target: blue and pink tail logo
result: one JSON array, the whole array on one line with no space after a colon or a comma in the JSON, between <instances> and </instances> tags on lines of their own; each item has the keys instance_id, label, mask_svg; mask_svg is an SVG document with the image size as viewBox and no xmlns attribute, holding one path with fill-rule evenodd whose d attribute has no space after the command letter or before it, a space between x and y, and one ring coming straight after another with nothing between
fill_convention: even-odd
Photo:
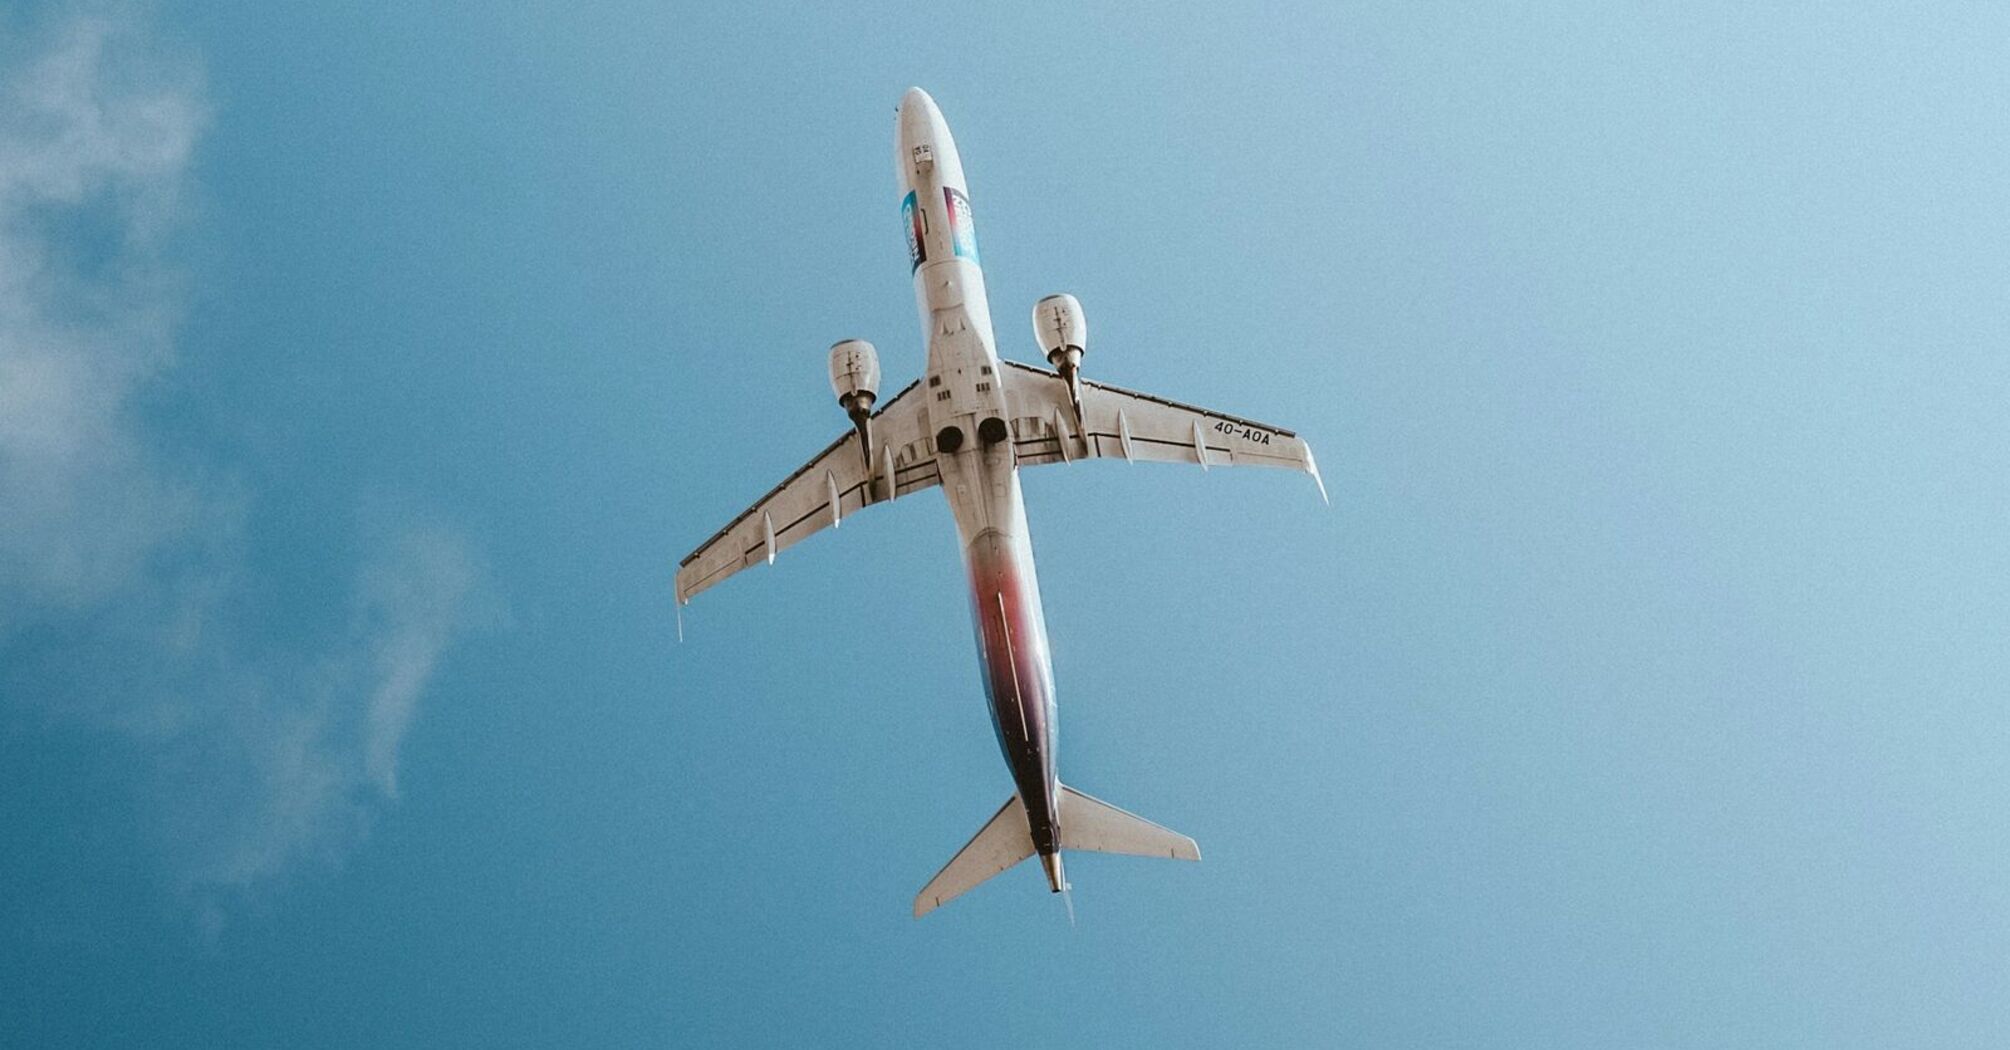
<instances>
[{"instance_id":1,"label":"blue and pink tail logo","mask_svg":"<svg viewBox=\"0 0 2010 1050\"><path fill-rule=\"evenodd\" d=\"M978 252L976 230L970 202L963 192L952 187L944 187L944 193L954 256L967 258L974 264L978 264Z\"/></svg>"},{"instance_id":2,"label":"blue and pink tail logo","mask_svg":"<svg viewBox=\"0 0 2010 1050\"><path fill-rule=\"evenodd\" d=\"M911 273L926 261L926 250L922 216L916 207L917 199L914 191L910 191L906 195L901 204L903 224L906 230L907 242L911 263Z\"/></svg>"}]
</instances>

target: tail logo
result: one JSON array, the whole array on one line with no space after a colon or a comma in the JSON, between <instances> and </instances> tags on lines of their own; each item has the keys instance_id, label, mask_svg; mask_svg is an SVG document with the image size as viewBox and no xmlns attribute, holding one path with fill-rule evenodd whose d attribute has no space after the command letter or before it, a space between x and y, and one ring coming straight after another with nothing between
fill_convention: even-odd
<instances>
[{"instance_id":1,"label":"tail logo","mask_svg":"<svg viewBox=\"0 0 2010 1050\"><path fill-rule=\"evenodd\" d=\"M977 235L970 202L963 192L953 187L944 187L944 194L954 255L978 263Z\"/></svg>"},{"instance_id":2,"label":"tail logo","mask_svg":"<svg viewBox=\"0 0 2010 1050\"><path fill-rule=\"evenodd\" d=\"M923 218L917 206L916 192L909 191L902 202L902 219L906 232L908 249L911 262L911 274L926 260L926 247L924 233L922 226Z\"/></svg>"}]
</instances>

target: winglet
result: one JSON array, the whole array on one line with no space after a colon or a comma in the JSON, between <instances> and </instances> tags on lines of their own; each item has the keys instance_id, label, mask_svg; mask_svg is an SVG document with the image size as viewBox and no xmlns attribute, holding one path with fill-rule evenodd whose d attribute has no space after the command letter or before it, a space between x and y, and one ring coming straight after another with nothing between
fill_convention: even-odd
<instances>
[{"instance_id":1,"label":"winglet","mask_svg":"<svg viewBox=\"0 0 2010 1050\"><path fill-rule=\"evenodd\" d=\"M1323 501L1329 508L1331 502L1311 450L1308 442L1304 446L1304 469L1314 480Z\"/></svg>"}]
</instances>

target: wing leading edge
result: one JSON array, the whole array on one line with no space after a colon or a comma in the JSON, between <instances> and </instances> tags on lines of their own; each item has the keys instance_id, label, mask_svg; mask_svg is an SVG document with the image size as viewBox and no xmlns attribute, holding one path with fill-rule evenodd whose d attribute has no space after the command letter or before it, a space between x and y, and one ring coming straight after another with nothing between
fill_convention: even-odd
<instances>
[{"instance_id":1,"label":"wing leading edge","mask_svg":"<svg viewBox=\"0 0 2010 1050\"><path fill-rule=\"evenodd\" d=\"M909 396L918 380L887 401L872 417L873 444L870 468L860 448L859 434L848 431L726 525L681 561L674 580L679 605L742 569L762 561L771 563L777 553L825 527L838 527L845 518L867 506L938 484L940 477L920 419L920 399Z\"/></svg>"}]
</instances>

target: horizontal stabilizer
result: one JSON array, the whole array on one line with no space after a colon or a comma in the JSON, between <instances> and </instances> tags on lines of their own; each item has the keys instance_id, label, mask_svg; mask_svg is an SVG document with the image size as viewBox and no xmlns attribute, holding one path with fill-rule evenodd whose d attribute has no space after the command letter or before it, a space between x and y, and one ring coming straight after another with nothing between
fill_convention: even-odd
<instances>
[{"instance_id":1,"label":"horizontal stabilizer","mask_svg":"<svg viewBox=\"0 0 2010 1050\"><path fill-rule=\"evenodd\" d=\"M918 918L1031 856L1036 851L1024 809L1015 793L974 838L927 884L914 901L914 916Z\"/></svg>"},{"instance_id":2,"label":"horizontal stabilizer","mask_svg":"<svg viewBox=\"0 0 2010 1050\"><path fill-rule=\"evenodd\" d=\"M1059 844L1065 850L1079 850L1199 861L1199 848L1193 839L1063 785L1060 812Z\"/></svg>"}]
</instances>

